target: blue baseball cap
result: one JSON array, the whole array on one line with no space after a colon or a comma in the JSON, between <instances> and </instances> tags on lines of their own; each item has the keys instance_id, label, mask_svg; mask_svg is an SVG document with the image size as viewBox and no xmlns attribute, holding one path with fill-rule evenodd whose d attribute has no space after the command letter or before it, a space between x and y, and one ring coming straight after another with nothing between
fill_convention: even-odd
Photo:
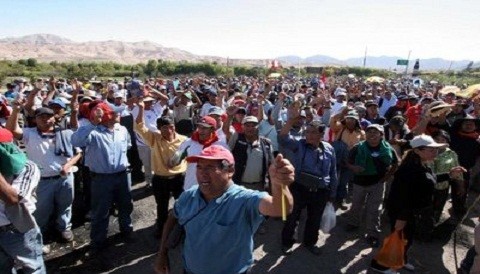
<instances>
[{"instance_id":1,"label":"blue baseball cap","mask_svg":"<svg viewBox=\"0 0 480 274\"><path fill-rule=\"evenodd\" d=\"M55 99L50 101L48 104L48 106L57 105L61 107L62 108L66 109L66 106L65 102L64 102L59 98L55 98Z\"/></svg>"}]
</instances>

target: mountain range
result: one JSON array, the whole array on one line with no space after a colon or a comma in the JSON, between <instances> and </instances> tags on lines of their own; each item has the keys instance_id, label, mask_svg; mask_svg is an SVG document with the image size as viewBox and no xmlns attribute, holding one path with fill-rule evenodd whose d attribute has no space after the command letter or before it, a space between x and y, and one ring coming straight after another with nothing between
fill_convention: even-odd
<instances>
[{"instance_id":1,"label":"mountain range","mask_svg":"<svg viewBox=\"0 0 480 274\"><path fill-rule=\"evenodd\" d=\"M199 62L206 61L234 65L265 66L269 60L265 59L228 59L223 57L198 55L177 48L167 47L149 41L131 42L116 41L112 40L106 41L75 42L67 38L51 34L33 34L20 37L11 37L0 39L0 57L7 60L14 60L30 58L35 58L40 61L112 61L122 63L131 63L145 62L151 59L158 59L181 62ZM305 58L297 56L283 56L275 58L284 66L323 66L327 65L344 66L363 66L364 57L352 58L342 60L323 55L316 55ZM420 59L420 70L444 70L449 69L456 70L463 69L468 66L470 60L452 61L438 58ZM405 58L394 56L382 56L378 57L366 56L366 66L373 68L404 70L404 66L396 67L396 60ZM478 62L473 67L480 66Z\"/></svg>"}]
</instances>

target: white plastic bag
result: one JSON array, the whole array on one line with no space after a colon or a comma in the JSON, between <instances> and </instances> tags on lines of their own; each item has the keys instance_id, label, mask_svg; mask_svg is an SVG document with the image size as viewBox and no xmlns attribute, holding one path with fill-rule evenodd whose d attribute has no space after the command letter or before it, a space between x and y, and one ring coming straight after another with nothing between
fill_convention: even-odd
<instances>
[{"instance_id":1,"label":"white plastic bag","mask_svg":"<svg viewBox=\"0 0 480 274\"><path fill-rule=\"evenodd\" d=\"M320 230L324 233L328 233L335 227L336 223L336 215L334 207L332 203L328 202L325 207L323 213L320 225Z\"/></svg>"}]
</instances>

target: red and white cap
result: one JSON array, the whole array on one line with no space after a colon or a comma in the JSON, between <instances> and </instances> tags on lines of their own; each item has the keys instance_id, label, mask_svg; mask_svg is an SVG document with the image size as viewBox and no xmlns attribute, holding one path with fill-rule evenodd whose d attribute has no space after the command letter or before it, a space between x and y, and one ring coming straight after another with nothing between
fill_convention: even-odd
<instances>
[{"instance_id":1,"label":"red and white cap","mask_svg":"<svg viewBox=\"0 0 480 274\"><path fill-rule=\"evenodd\" d=\"M234 158L231 152L226 148L222 146L218 145L212 145L202 150L202 152L198 155L196 155L190 156L186 158L187 162L192 163L196 163L199 159L214 160L225 160L230 164L234 164Z\"/></svg>"},{"instance_id":2,"label":"red and white cap","mask_svg":"<svg viewBox=\"0 0 480 274\"><path fill-rule=\"evenodd\" d=\"M215 119L213 117L207 116L203 116L197 123L197 125L204 126L202 127L216 128L217 124Z\"/></svg>"}]
</instances>

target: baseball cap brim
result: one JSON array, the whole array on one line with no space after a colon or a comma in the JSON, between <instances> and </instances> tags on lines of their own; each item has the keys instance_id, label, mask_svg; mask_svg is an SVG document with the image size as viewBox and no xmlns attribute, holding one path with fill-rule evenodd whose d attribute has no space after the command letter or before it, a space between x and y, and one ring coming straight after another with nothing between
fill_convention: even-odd
<instances>
[{"instance_id":1,"label":"baseball cap brim","mask_svg":"<svg viewBox=\"0 0 480 274\"><path fill-rule=\"evenodd\" d=\"M195 156L190 156L186 158L187 162L190 163L197 163L200 159L211 160L228 160L224 158L226 157L212 156L207 156L193 155Z\"/></svg>"},{"instance_id":2,"label":"baseball cap brim","mask_svg":"<svg viewBox=\"0 0 480 274\"><path fill-rule=\"evenodd\" d=\"M213 125L206 123L200 123L202 122L198 123L195 125L209 128L213 128Z\"/></svg>"}]
</instances>

